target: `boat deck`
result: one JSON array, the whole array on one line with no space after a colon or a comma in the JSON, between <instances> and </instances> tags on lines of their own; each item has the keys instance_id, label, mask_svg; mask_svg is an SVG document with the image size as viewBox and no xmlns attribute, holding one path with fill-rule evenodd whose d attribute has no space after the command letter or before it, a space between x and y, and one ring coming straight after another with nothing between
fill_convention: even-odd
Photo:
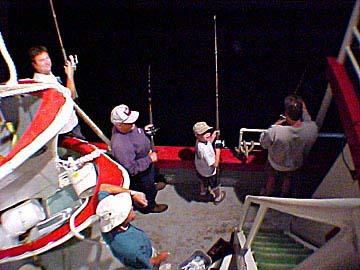
<instances>
[{"instance_id":1,"label":"boat deck","mask_svg":"<svg viewBox=\"0 0 360 270\"><path fill-rule=\"evenodd\" d=\"M256 191L264 182L264 174L256 172L236 172L237 177L228 175L221 178L223 183L223 188L227 193L225 200L218 205L208 202L199 196L199 187L193 170L189 169L174 170L162 168L161 173L165 173L169 183L163 190L158 193L157 199L158 203L165 203L169 205L169 209L165 212L160 214L150 214L146 215L139 213L133 223L148 234L155 248L160 251L167 251L171 253L169 261L175 269L197 249L208 251L219 237L229 241L232 230L238 225L242 210L242 200L247 186L247 193L250 187ZM38 256L46 269L57 270L101 270L119 270L121 266L101 241L98 223L95 223L84 242L73 239L58 248ZM263 226L274 226L287 228L289 218L277 212L270 212ZM14 270L31 260L2 264L0 270ZM248 223L254 219L252 212L248 218Z\"/></svg>"}]
</instances>

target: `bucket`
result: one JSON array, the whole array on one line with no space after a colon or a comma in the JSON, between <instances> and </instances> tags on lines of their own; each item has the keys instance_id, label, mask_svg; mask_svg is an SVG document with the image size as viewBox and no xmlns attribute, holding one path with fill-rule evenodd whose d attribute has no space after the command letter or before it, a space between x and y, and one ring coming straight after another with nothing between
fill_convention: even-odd
<instances>
[{"instance_id":1,"label":"bucket","mask_svg":"<svg viewBox=\"0 0 360 270\"><path fill-rule=\"evenodd\" d=\"M210 265L212 264L212 260L211 258L208 254L201 250L195 250L192 255L178 266L178 270L207 270Z\"/></svg>"},{"instance_id":2,"label":"bucket","mask_svg":"<svg viewBox=\"0 0 360 270\"><path fill-rule=\"evenodd\" d=\"M82 168L76 171L71 173L69 176L73 185L75 191L79 198L84 198L88 197L92 195L97 182L97 175L95 167L93 163L86 163Z\"/></svg>"}]
</instances>

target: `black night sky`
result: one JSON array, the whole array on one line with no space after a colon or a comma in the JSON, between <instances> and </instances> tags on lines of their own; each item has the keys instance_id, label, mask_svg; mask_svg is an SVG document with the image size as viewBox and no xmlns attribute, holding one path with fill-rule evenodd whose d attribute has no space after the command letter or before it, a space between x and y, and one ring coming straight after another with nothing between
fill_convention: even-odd
<instances>
[{"instance_id":1,"label":"black night sky","mask_svg":"<svg viewBox=\"0 0 360 270\"><path fill-rule=\"evenodd\" d=\"M337 56L355 1L169 1L59 1L53 0L63 42L67 54L78 54L79 64L75 75L80 107L96 122L106 135L110 136L111 124L108 117L113 106L123 103L140 112L139 126L143 126L149 122L148 105L148 66L151 65L151 81L153 116L155 126L161 127L154 141L159 145L193 145L192 124L202 120L215 126L215 77L214 16L216 14L218 61L220 129L228 147L237 146L240 127L266 128L276 120L282 111L283 97L295 91L304 97L314 119L325 90L325 60L327 56ZM44 45L49 48L53 63L53 72L57 75L63 75L61 50L49 2L45 0L31 1L2 0L0 6L0 29L17 68L19 78L33 77L26 51L33 45ZM325 126L331 131L338 131L339 123L328 119ZM88 139L99 139L84 127L83 130ZM6 75L2 71L0 81L6 81Z\"/></svg>"}]
</instances>

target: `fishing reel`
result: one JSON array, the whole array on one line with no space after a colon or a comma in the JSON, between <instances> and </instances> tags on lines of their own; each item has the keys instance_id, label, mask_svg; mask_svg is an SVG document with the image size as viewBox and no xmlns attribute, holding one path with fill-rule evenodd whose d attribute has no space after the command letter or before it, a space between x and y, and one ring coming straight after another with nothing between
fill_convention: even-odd
<instances>
[{"instance_id":1,"label":"fishing reel","mask_svg":"<svg viewBox=\"0 0 360 270\"><path fill-rule=\"evenodd\" d=\"M156 135L157 131L161 128L157 128L153 126L151 127L150 128L150 129L145 131L146 134L150 136L152 136Z\"/></svg>"},{"instance_id":2,"label":"fishing reel","mask_svg":"<svg viewBox=\"0 0 360 270\"><path fill-rule=\"evenodd\" d=\"M286 116L284 114L280 114L279 118L276 122L276 123L281 125L283 126L287 126L289 125L287 121L286 120Z\"/></svg>"},{"instance_id":3,"label":"fishing reel","mask_svg":"<svg viewBox=\"0 0 360 270\"><path fill-rule=\"evenodd\" d=\"M77 55L76 54L74 55L69 55L69 57L68 57L72 67L73 67L75 71L77 67L78 62L79 63Z\"/></svg>"},{"instance_id":4,"label":"fishing reel","mask_svg":"<svg viewBox=\"0 0 360 270\"><path fill-rule=\"evenodd\" d=\"M215 139L215 148L220 148L218 149L225 148L225 142L226 141L222 140L217 139L216 141Z\"/></svg>"}]
</instances>

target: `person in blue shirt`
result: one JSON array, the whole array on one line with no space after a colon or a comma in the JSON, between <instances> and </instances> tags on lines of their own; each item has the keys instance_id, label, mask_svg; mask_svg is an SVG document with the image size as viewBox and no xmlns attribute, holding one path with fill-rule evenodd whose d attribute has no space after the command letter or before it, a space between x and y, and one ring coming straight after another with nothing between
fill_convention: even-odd
<instances>
[{"instance_id":1,"label":"person in blue shirt","mask_svg":"<svg viewBox=\"0 0 360 270\"><path fill-rule=\"evenodd\" d=\"M122 264L130 269L152 269L168 259L169 252L160 252L154 256L151 242L146 233L130 223L135 217L135 213L132 204L132 197L137 204L145 207L147 203L144 193L133 191L117 186L106 184L101 184L98 196L99 201L96 212L100 217L100 223L103 239L110 248L112 253Z\"/></svg>"}]
</instances>

